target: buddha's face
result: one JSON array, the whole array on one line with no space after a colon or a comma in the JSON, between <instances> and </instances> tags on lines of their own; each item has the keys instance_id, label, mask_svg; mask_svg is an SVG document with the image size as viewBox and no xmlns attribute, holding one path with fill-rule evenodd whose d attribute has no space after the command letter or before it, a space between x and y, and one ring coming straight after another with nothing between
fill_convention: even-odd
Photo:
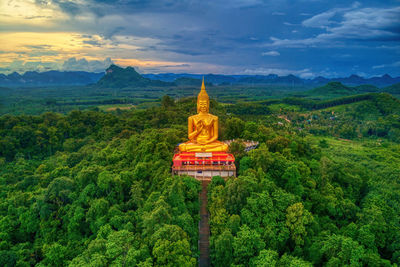
<instances>
[{"instance_id":1,"label":"buddha's face","mask_svg":"<svg viewBox=\"0 0 400 267\"><path fill-rule=\"evenodd\" d=\"M208 113L209 109L208 101L206 100L200 100L198 103L198 112L204 113Z\"/></svg>"}]
</instances>

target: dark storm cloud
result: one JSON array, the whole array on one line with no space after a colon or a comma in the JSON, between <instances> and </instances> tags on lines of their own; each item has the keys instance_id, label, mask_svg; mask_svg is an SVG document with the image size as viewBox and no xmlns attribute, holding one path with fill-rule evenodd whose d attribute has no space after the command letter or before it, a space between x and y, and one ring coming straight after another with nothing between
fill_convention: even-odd
<instances>
[{"instance_id":1,"label":"dark storm cloud","mask_svg":"<svg viewBox=\"0 0 400 267\"><path fill-rule=\"evenodd\" d=\"M53 4L57 6L65 13L71 15L76 15L80 13L82 7L84 7L86 3L80 4L73 2L75 1L61 0L51 0L53 1L47 0L35 0L35 3L40 6L44 6L42 7L48 6L51 4Z\"/></svg>"},{"instance_id":2,"label":"dark storm cloud","mask_svg":"<svg viewBox=\"0 0 400 267\"><path fill-rule=\"evenodd\" d=\"M304 75L348 75L355 71L373 76L375 70L384 71L391 65L392 75L400 75L400 71L394 70L393 64L399 58L398 45L400 38L400 2L393 0L382 1L376 0L366 0L361 2L343 0L333 1L246 0L214 1L178 0L89 0L71 1L57 0L53 1L36 0L36 4L45 6L53 5L69 16L69 20L59 27L68 31L76 31L84 34L101 36L114 45L131 45L132 58L139 56L147 59L194 63L202 63L213 64L248 73L265 73L269 71L284 73L290 71ZM102 47L99 39L89 37L82 41L86 44ZM125 51L121 50L121 56L125 57Z\"/></svg>"},{"instance_id":3,"label":"dark storm cloud","mask_svg":"<svg viewBox=\"0 0 400 267\"><path fill-rule=\"evenodd\" d=\"M81 9L80 5L77 4L73 2L69 1L67 1L53 0L53 3L58 5L61 9L63 11L68 14L75 15L77 15L79 12L80 14Z\"/></svg>"},{"instance_id":4,"label":"dark storm cloud","mask_svg":"<svg viewBox=\"0 0 400 267\"><path fill-rule=\"evenodd\" d=\"M94 0L89 2L94 5L98 4L106 8L125 13L128 12L145 12L143 11L159 12L184 11L197 4L193 1L179 0L181 1L169 0L147 0L143 1L139 0L109 0L111 1L103 0Z\"/></svg>"},{"instance_id":5,"label":"dark storm cloud","mask_svg":"<svg viewBox=\"0 0 400 267\"><path fill-rule=\"evenodd\" d=\"M182 0L178 1L172 0L143 0L87 0L81 1L59 0L35 0L36 5L47 6L53 4L59 7L64 12L69 15L74 16L81 13L89 11L99 17L112 14L129 14L141 12L181 12L203 6L202 5L190 0Z\"/></svg>"}]
</instances>

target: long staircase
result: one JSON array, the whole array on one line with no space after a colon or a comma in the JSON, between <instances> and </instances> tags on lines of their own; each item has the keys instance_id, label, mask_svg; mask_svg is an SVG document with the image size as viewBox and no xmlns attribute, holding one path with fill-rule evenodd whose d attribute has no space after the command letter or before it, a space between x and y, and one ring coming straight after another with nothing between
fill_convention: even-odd
<instances>
[{"instance_id":1,"label":"long staircase","mask_svg":"<svg viewBox=\"0 0 400 267\"><path fill-rule=\"evenodd\" d=\"M200 211L199 234L199 249L200 253L199 262L199 267L210 266L209 245L210 228L209 227L209 214L207 210L207 187L210 182L209 180L202 180L201 182L202 186L202 190L199 195L200 205Z\"/></svg>"}]
</instances>

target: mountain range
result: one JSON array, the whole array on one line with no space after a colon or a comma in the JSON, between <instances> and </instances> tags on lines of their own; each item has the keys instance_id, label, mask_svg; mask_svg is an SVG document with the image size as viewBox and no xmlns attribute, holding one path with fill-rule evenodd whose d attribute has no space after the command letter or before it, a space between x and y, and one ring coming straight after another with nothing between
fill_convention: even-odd
<instances>
[{"instance_id":1,"label":"mountain range","mask_svg":"<svg viewBox=\"0 0 400 267\"><path fill-rule=\"evenodd\" d=\"M162 74L143 74L144 77L165 81L173 82L177 79L183 77L196 79L200 79L203 77L208 82L215 84L272 84L295 85L309 85L314 86L323 85L330 82L339 82L346 85L351 86L365 85L366 84L382 87L392 85L400 82L400 77L392 77L387 74L378 77L364 78L354 74L348 77L340 78L327 78L320 76L310 79L303 79L292 74L285 76L279 76L275 74L263 75L227 75L205 74L191 74L183 73L185 74L164 73Z\"/></svg>"},{"instance_id":2,"label":"mountain range","mask_svg":"<svg viewBox=\"0 0 400 267\"><path fill-rule=\"evenodd\" d=\"M204 77L206 82L212 84L269 84L317 86L332 82L338 82L350 86L366 85L367 84L379 87L389 86L400 82L400 77L392 77L387 74L378 77L364 78L354 74L348 77L340 78L326 78L321 76L311 79L303 79L294 75L280 76L275 74L263 75L229 75L207 74L191 74L187 73L177 74L173 73L151 74L140 74L132 67L122 68L112 64L104 73L97 73L78 71L55 71L39 72L31 71L20 74L15 72L7 75L0 73L0 86L9 87L28 87L51 86L69 86L93 84L102 88L110 87L115 88L119 88L133 86L163 86L186 85L197 85L200 78Z\"/></svg>"},{"instance_id":3,"label":"mountain range","mask_svg":"<svg viewBox=\"0 0 400 267\"><path fill-rule=\"evenodd\" d=\"M51 86L67 86L84 85L92 83L96 83L100 78L104 76L104 73L98 73L79 71L50 71L44 72L28 71L21 75L20 73L14 72L8 75L0 74L0 86L15 87L28 87Z\"/></svg>"}]
</instances>

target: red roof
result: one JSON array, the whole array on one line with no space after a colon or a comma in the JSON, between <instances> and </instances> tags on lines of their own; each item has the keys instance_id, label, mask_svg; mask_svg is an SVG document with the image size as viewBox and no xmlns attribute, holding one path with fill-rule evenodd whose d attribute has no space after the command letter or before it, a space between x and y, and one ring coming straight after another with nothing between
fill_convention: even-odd
<instances>
[{"instance_id":1,"label":"red roof","mask_svg":"<svg viewBox=\"0 0 400 267\"><path fill-rule=\"evenodd\" d=\"M226 165L234 163L235 159L233 155L225 152L200 153L192 152L182 152L174 154L173 160L174 166L191 165Z\"/></svg>"}]
</instances>

